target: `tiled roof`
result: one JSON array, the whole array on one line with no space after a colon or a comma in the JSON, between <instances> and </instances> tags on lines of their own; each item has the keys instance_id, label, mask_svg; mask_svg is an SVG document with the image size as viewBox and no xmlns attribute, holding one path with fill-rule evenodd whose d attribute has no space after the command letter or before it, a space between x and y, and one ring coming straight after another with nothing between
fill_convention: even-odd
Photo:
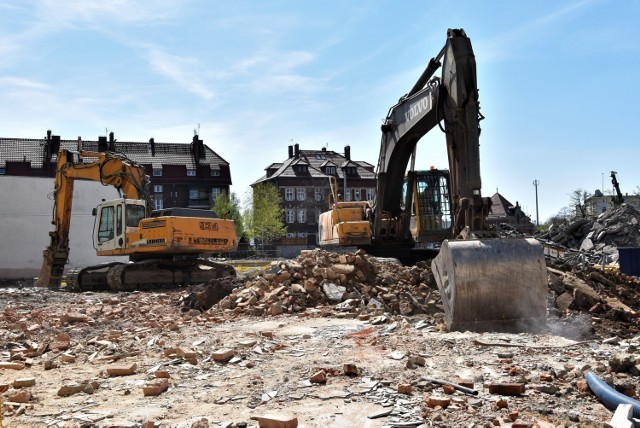
<instances>
[{"instance_id":1,"label":"tiled roof","mask_svg":"<svg viewBox=\"0 0 640 428\"><path fill-rule=\"evenodd\" d=\"M509 216L508 208L515 206L501 195L499 193L495 193L491 198L492 203L491 210L491 214L497 216Z\"/></svg>"},{"instance_id":2,"label":"tiled roof","mask_svg":"<svg viewBox=\"0 0 640 428\"><path fill-rule=\"evenodd\" d=\"M298 157L292 157L286 160L282 163L274 163L265 169L279 167L273 174L268 177L265 175L252 184L257 184L264 181L279 177L299 177L301 174L294 171L293 166L305 162L308 164L308 174L304 177L316 177L318 178L329 177L322 172L322 168L326 166L344 166L348 165L357 167L357 172L355 177L365 179L375 179L376 175L373 171L373 166L366 162L360 161L349 161L342 155L333 151L319 150L300 150ZM338 180L343 178L344 170L339 167L336 170ZM355 176L348 176L353 178Z\"/></svg>"},{"instance_id":3,"label":"tiled roof","mask_svg":"<svg viewBox=\"0 0 640 428\"><path fill-rule=\"evenodd\" d=\"M139 164L150 164L155 168L160 168L164 165L184 165L189 169L196 168L190 144L154 142L155 156L151 152L151 146L149 142L125 142L115 141L115 151L122 153ZM31 168L41 168L45 157L44 150L46 142L46 138L38 139L0 138L0 167L4 167L7 161L24 162L31 162ZM210 165L212 169L219 169L221 165L228 166L228 162L204 144L205 157L198 160L200 164ZM76 152L79 148L79 140L60 140L60 148ZM87 151L98 151L98 141L81 140L81 149ZM54 153L51 158L52 162L57 162L57 153Z\"/></svg>"}]
</instances>

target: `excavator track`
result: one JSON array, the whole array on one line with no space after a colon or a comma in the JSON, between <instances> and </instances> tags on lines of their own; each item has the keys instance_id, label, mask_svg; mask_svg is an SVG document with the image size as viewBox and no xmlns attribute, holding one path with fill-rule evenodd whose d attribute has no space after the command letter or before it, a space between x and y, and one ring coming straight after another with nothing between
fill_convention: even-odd
<instances>
[{"instance_id":1,"label":"excavator track","mask_svg":"<svg viewBox=\"0 0 640 428\"><path fill-rule=\"evenodd\" d=\"M67 285L73 290L86 291L130 291L175 288L183 286L207 283L212 280L236 275L235 269L231 266L205 259L179 260L150 259L129 263L122 263L116 262L92 266L79 270L69 271L66 276Z\"/></svg>"}]
</instances>

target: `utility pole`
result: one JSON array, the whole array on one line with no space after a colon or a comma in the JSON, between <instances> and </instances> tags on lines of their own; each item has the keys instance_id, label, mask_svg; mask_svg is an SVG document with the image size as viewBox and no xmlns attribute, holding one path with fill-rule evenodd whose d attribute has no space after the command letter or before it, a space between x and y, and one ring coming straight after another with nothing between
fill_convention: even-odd
<instances>
[{"instance_id":1,"label":"utility pole","mask_svg":"<svg viewBox=\"0 0 640 428\"><path fill-rule=\"evenodd\" d=\"M535 187L536 207L536 226L539 227L539 222L538 203L538 188L539 182L536 178L533 182L534 187Z\"/></svg>"}]
</instances>

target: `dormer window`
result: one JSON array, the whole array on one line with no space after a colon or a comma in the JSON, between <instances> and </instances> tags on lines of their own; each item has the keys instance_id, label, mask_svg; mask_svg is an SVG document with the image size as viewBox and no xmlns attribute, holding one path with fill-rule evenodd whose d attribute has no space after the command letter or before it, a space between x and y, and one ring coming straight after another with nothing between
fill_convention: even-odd
<instances>
[{"instance_id":1,"label":"dormer window","mask_svg":"<svg viewBox=\"0 0 640 428\"><path fill-rule=\"evenodd\" d=\"M325 167L325 173L328 175L335 175L336 173L336 167L334 166L329 166Z\"/></svg>"},{"instance_id":2,"label":"dormer window","mask_svg":"<svg viewBox=\"0 0 640 428\"><path fill-rule=\"evenodd\" d=\"M296 165L292 168L294 168L294 172L301 174L307 173L308 171L308 165Z\"/></svg>"},{"instance_id":3,"label":"dormer window","mask_svg":"<svg viewBox=\"0 0 640 428\"><path fill-rule=\"evenodd\" d=\"M187 176L196 176L196 170L194 169L187 169Z\"/></svg>"},{"instance_id":4,"label":"dormer window","mask_svg":"<svg viewBox=\"0 0 640 428\"><path fill-rule=\"evenodd\" d=\"M153 176L162 176L163 173L162 168L154 168L153 171Z\"/></svg>"},{"instance_id":5,"label":"dormer window","mask_svg":"<svg viewBox=\"0 0 640 428\"><path fill-rule=\"evenodd\" d=\"M349 176L353 176L357 174L357 168L355 167L351 167L351 166L345 168L345 173Z\"/></svg>"},{"instance_id":6,"label":"dormer window","mask_svg":"<svg viewBox=\"0 0 640 428\"><path fill-rule=\"evenodd\" d=\"M220 176L220 170L218 169L211 169L211 176L215 176L214 177Z\"/></svg>"}]
</instances>

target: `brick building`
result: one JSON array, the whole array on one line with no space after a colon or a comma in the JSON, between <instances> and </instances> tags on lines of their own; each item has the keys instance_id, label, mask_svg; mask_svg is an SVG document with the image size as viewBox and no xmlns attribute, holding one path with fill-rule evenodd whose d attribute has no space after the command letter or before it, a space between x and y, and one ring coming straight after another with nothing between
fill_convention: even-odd
<instances>
[{"instance_id":1,"label":"brick building","mask_svg":"<svg viewBox=\"0 0 640 428\"><path fill-rule=\"evenodd\" d=\"M81 150L102 152L111 151L122 153L144 167L151 180L151 188L154 198L155 208L182 207L211 209L217 195L224 191L228 193L231 182L229 163L207 146L195 135L190 144L156 142L153 138L146 142L121 142L116 140L112 132L108 137L99 137L97 141L82 140L79 136L77 140L64 140L48 131L47 136L41 139L0 138L0 175L42 177L54 177L58 150L65 149L76 152Z\"/></svg>"},{"instance_id":2,"label":"brick building","mask_svg":"<svg viewBox=\"0 0 640 428\"><path fill-rule=\"evenodd\" d=\"M259 183L272 183L278 188L281 196L287 229L287 237L281 242L285 245L316 245L317 241L318 220L320 213L327 210L330 191L330 175L336 178L339 192L345 200L374 200L376 179L373 165L363 161L355 161L351 159L350 145L345 147L344 155L324 149L318 150L300 150L299 145L288 146L288 156L285 161L272 164L265 168L266 174L254 183L252 187Z\"/></svg>"}]
</instances>

